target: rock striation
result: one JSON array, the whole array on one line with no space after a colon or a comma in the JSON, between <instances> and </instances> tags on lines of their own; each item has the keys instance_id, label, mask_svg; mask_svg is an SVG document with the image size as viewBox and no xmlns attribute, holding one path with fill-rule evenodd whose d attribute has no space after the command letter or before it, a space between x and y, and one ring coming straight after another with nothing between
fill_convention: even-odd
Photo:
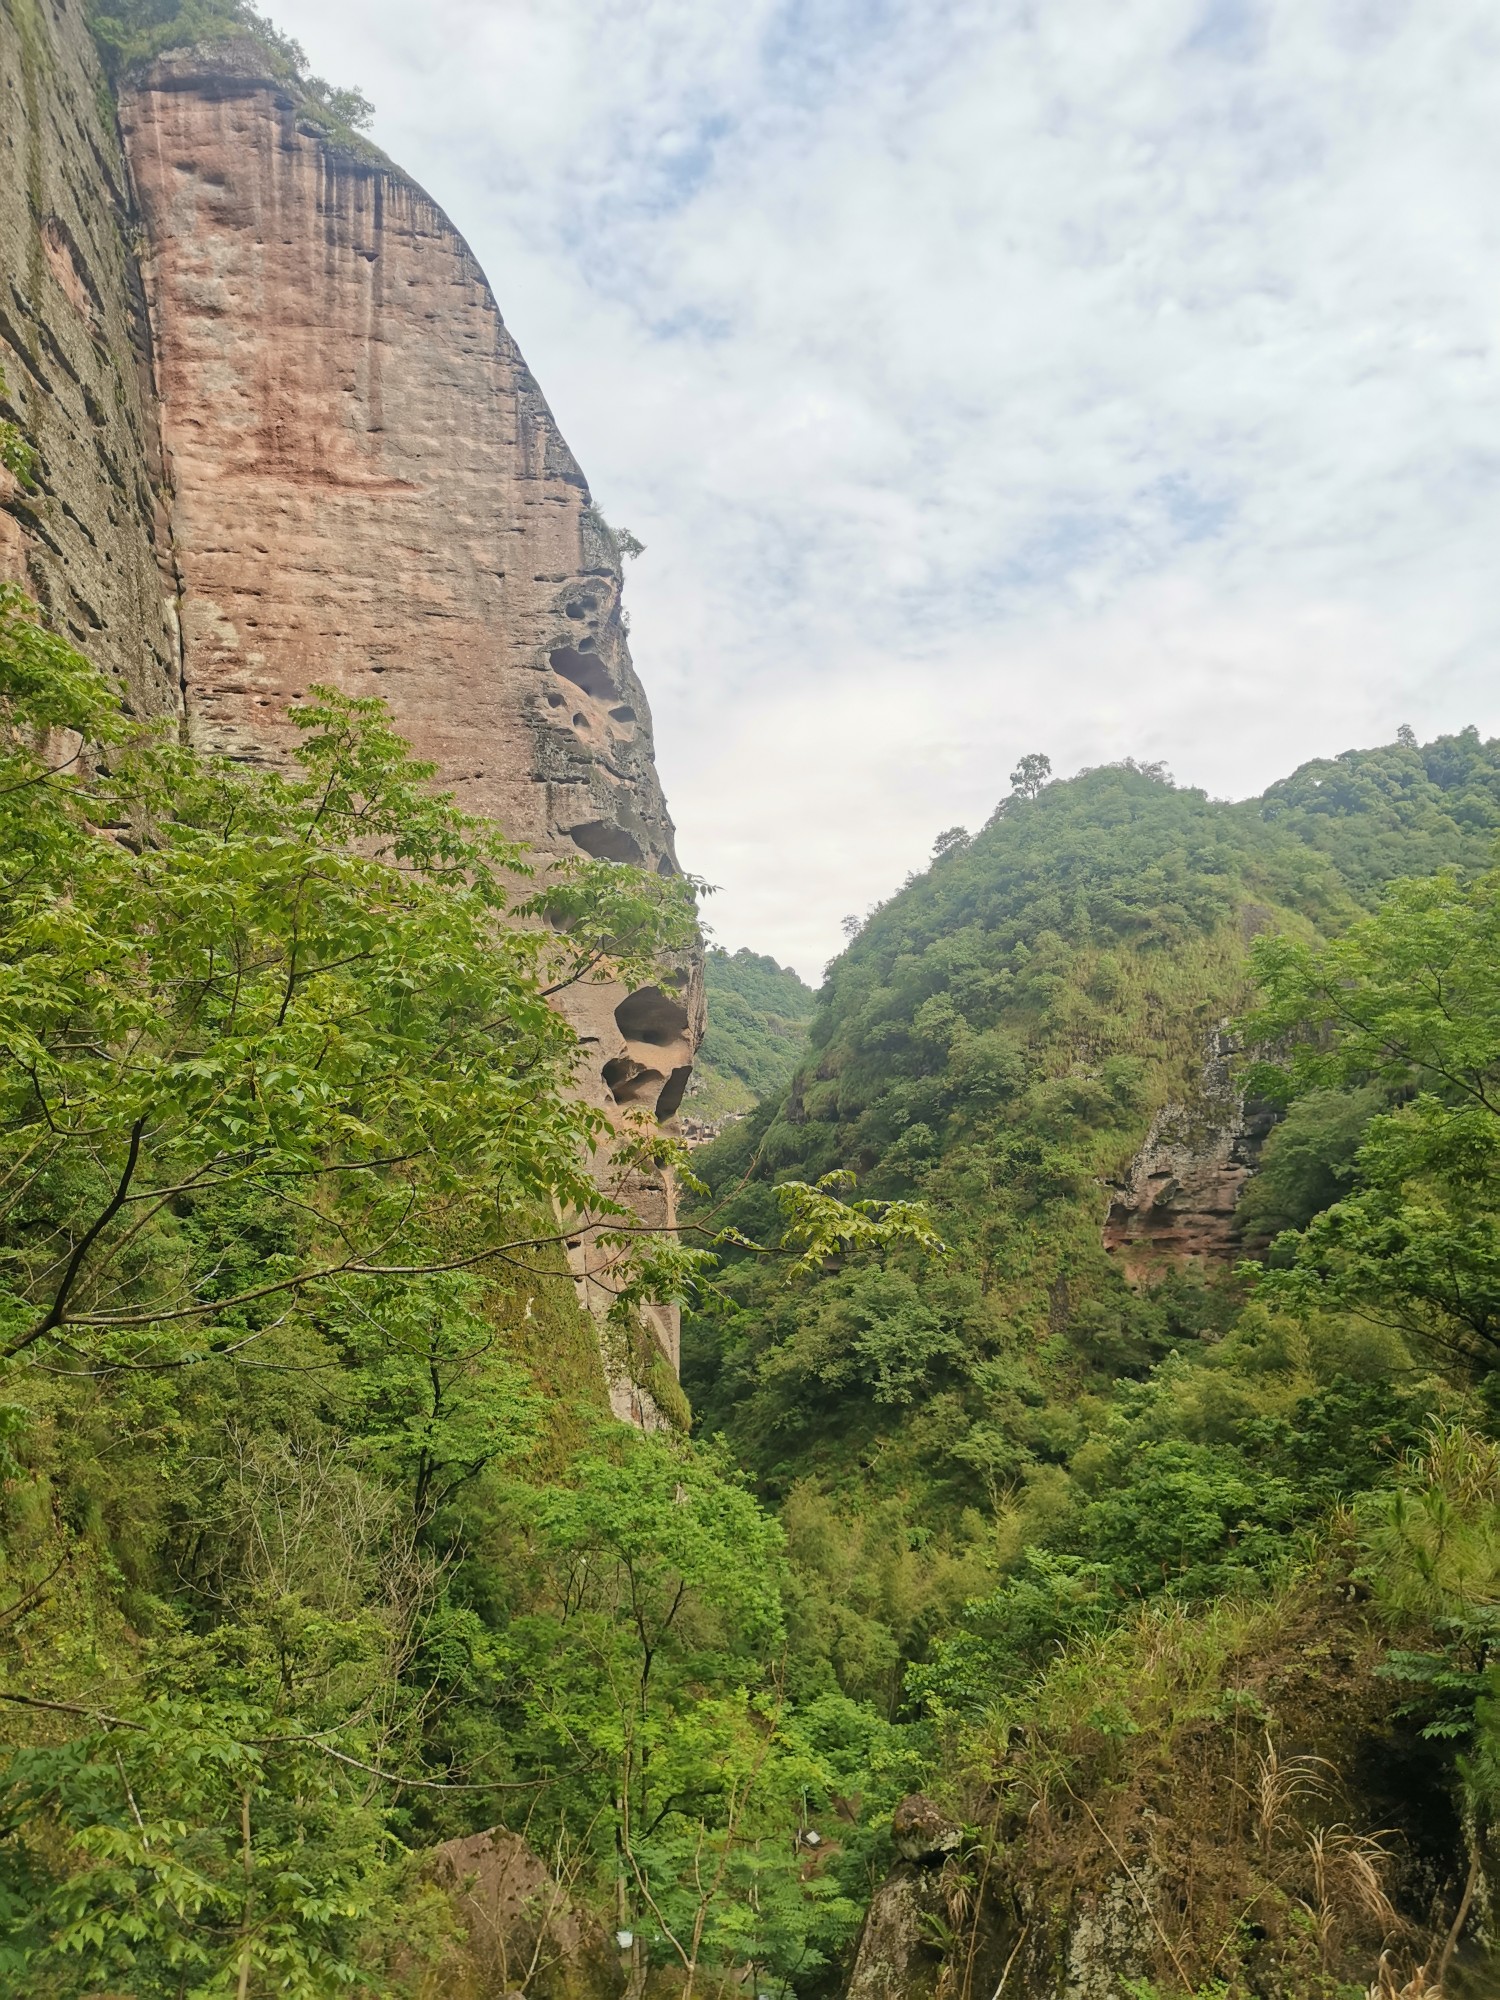
<instances>
[{"instance_id":1,"label":"rock striation","mask_svg":"<svg viewBox=\"0 0 1500 2000\"><path fill-rule=\"evenodd\" d=\"M306 123L257 42L238 40L170 53L122 88L119 117L145 229L147 282L182 613L184 679L193 733L211 749L257 761L278 755L294 737L286 707L314 681L384 698L420 756L432 759L464 803L530 843L674 870L673 832L653 766L650 713L624 637L619 553L467 244L424 192L390 165L339 148Z\"/></svg>"},{"instance_id":2,"label":"rock striation","mask_svg":"<svg viewBox=\"0 0 1500 2000\"><path fill-rule=\"evenodd\" d=\"M7 385L0 413L19 425L38 455L30 489L0 468L0 579L20 584L44 607L54 625L120 680L127 704L140 716L178 713L181 698L167 522L152 395L149 335L131 243L133 227L126 170L98 61L81 7L0 6L0 368Z\"/></svg>"}]
</instances>

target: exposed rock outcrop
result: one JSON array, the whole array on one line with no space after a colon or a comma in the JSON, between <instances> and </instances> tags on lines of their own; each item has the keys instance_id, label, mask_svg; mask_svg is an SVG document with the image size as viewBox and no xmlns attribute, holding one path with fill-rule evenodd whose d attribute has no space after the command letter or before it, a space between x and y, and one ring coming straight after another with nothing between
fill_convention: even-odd
<instances>
[{"instance_id":1,"label":"exposed rock outcrop","mask_svg":"<svg viewBox=\"0 0 1500 2000\"><path fill-rule=\"evenodd\" d=\"M336 146L310 122L258 43L247 38L169 53L124 84L119 113L140 213L181 618L186 726L207 748L254 762L279 759L296 739L286 710L315 682L386 700L397 725L469 809L545 854L591 856L676 872L672 829L654 766L650 713L624 634L619 551L464 239L420 188L373 152ZM579 1087L603 1109L630 1108L664 1124L676 1115L704 1023L700 968L690 956L643 990L579 984L558 1000L589 1052ZM625 1191L645 1221L670 1223L674 1196L666 1176L644 1176ZM586 1235L571 1250L584 1297L603 1304L602 1265ZM653 1420L639 1370L618 1370L618 1414ZM676 1313L654 1314L657 1343L676 1368Z\"/></svg>"},{"instance_id":2,"label":"exposed rock outcrop","mask_svg":"<svg viewBox=\"0 0 1500 2000\"><path fill-rule=\"evenodd\" d=\"M1137 1986L1163 1992L1206 1992L1238 1966L1247 1990L1286 2000L1324 1991L1364 1989L1386 1951L1393 1965L1435 1964L1462 1893L1470 1858L1450 1793L1445 1758L1406 1713L1401 1688L1382 1673L1387 1638L1350 1591L1325 1583L1244 1627L1243 1644L1221 1670L1237 1698L1204 1704L1193 1642L1161 1637L1152 1695L1136 1711L1148 1721L1123 1736L1083 1711L1060 1746L1017 1733L974 1802L979 1831L964 1858L943 1850L927 1800L902 1802L892 1828L900 1857L870 1905L847 2000L979 2000L1121 2000ZM1489 1993L1484 1981L1454 1992Z\"/></svg>"},{"instance_id":3,"label":"exposed rock outcrop","mask_svg":"<svg viewBox=\"0 0 1500 2000\"><path fill-rule=\"evenodd\" d=\"M447 1842L432 1852L430 1867L433 1880L450 1894L463 1932L462 1944L444 1969L441 1990L448 2000L505 2000L522 1991L532 2000L619 2000L627 1981L621 1958L598 1919L572 1898L520 1836L497 1829Z\"/></svg>"},{"instance_id":4,"label":"exposed rock outcrop","mask_svg":"<svg viewBox=\"0 0 1500 2000\"><path fill-rule=\"evenodd\" d=\"M898 1859L872 1900L860 1936L846 2000L940 2000L948 1994L991 1992L996 1985L996 1957L1001 1939L991 1923L989 1906L976 1915L955 1964L955 1945L971 1903L971 1885L960 1862L962 1827L925 1795L913 1795L899 1802L892 1817L892 1840Z\"/></svg>"},{"instance_id":5,"label":"exposed rock outcrop","mask_svg":"<svg viewBox=\"0 0 1500 2000\"><path fill-rule=\"evenodd\" d=\"M132 225L124 166L99 65L81 6L0 6L0 366L9 388L0 411L20 426L38 454L34 492L0 468L0 578L19 583L42 604L54 624L120 680L127 703L141 716L177 712L180 692L165 507L160 485L146 320L129 243Z\"/></svg>"},{"instance_id":6,"label":"exposed rock outcrop","mask_svg":"<svg viewBox=\"0 0 1500 2000\"><path fill-rule=\"evenodd\" d=\"M1113 1185L1104 1231L1104 1248L1119 1260L1130 1283L1141 1284L1170 1264L1229 1262L1242 1252L1234 1214L1245 1184L1254 1172L1275 1116L1268 1106L1247 1102L1235 1083L1229 1064L1235 1048L1225 1026L1211 1032L1199 1090L1191 1103L1168 1103L1156 1114L1145 1141L1121 1182Z\"/></svg>"}]
</instances>

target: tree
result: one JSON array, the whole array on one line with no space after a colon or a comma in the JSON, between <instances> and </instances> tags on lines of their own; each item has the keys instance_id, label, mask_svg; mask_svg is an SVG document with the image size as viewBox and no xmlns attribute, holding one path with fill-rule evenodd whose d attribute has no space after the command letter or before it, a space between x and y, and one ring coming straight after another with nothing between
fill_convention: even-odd
<instances>
[{"instance_id":1,"label":"tree","mask_svg":"<svg viewBox=\"0 0 1500 2000\"><path fill-rule=\"evenodd\" d=\"M521 851L455 809L390 728L382 704L317 692L294 716L303 733L293 775L210 764L119 724L111 690L9 591L0 602L0 949L0 1157L6 1172L6 1282L0 1296L0 1336L10 1357L35 1348L164 1361L182 1345L242 1348L256 1339L256 1315L345 1289L526 1257L591 1216L629 1217L587 1172L606 1125L570 1092L577 1040L546 1001L563 984L644 967L694 930L691 885L584 862L559 868L519 910L510 883L532 872ZM267 1248L258 1268L231 1276L211 1213L251 1201ZM84 756L86 741L104 742L109 764Z\"/></svg>"},{"instance_id":2,"label":"tree","mask_svg":"<svg viewBox=\"0 0 1500 2000\"><path fill-rule=\"evenodd\" d=\"M767 1952L756 1912L776 1886L797 1888L796 1861L788 1835L802 1794L827 1791L831 1776L789 1723L777 1665L784 1647L783 1534L746 1492L720 1449L616 1431L578 1459L566 1483L541 1494L518 1488L512 1501L526 1575L523 1611L505 1632L505 1720L520 1772L571 1770L571 1782L553 1791L579 1832L612 1847L621 1924L645 1936L654 1957L677 1962L690 1995L702 1959L743 1960ZM809 1905L791 1929L803 1946L816 1913Z\"/></svg>"},{"instance_id":3,"label":"tree","mask_svg":"<svg viewBox=\"0 0 1500 2000\"><path fill-rule=\"evenodd\" d=\"M1290 1102L1321 1091L1379 1086L1405 1103L1370 1122L1354 1160L1354 1190L1318 1215L1300 1237L1277 1239L1292 1268L1266 1274L1266 1295L1293 1303L1344 1306L1387 1321L1484 1371L1500 1365L1500 870L1467 884L1451 870L1433 878L1396 883L1378 912L1321 946L1285 936L1257 939L1251 958L1263 1001L1244 1026L1253 1044L1283 1053L1252 1068L1251 1086Z\"/></svg>"},{"instance_id":4,"label":"tree","mask_svg":"<svg viewBox=\"0 0 1500 2000\"><path fill-rule=\"evenodd\" d=\"M1052 768L1050 758L1042 753L1028 753L1021 758L1017 766L1010 775L1010 782L1015 791L1028 798L1036 798L1050 776Z\"/></svg>"}]
</instances>

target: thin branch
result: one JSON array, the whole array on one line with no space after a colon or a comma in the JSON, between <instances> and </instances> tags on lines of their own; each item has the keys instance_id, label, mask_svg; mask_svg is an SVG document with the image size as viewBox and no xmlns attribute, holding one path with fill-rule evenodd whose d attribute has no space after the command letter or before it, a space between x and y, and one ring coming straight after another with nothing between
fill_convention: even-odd
<instances>
[{"instance_id":1,"label":"thin branch","mask_svg":"<svg viewBox=\"0 0 1500 2000\"><path fill-rule=\"evenodd\" d=\"M89 1250L125 1202L139 1157L141 1143L147 1118L142 1114L131 1127L127 1158L114 1194L92 1226L76 1246L48 1313L31 1331L20 1337L6 1349L7 1357L21 1351L62 1323L68 1298Z\"/></svg>"}]
</instances>

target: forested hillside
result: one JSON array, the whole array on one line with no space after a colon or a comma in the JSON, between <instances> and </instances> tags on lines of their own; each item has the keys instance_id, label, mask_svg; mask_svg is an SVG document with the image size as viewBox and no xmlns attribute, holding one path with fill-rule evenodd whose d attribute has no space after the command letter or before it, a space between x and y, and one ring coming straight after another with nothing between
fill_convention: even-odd
<instances>
[{"instance_id":1,"label":"forested hillside","mask_svg":"<svg viewBox=\"0 0 1500 2000\"><path fill-rule=\"evenodd\" d=\"M832 971L792 1084L710 1148L684 1246L644 1237L611 1189L673 1152L654 1125L604 1122L568 1086L581 1049L547 995L607 967L637 979L694 921L684 880L583 859L543 870L434 790L375 702L311 691L289 774L210 762L121 717L113 689L11 589L0 600L0 1166L3 1170L0 1971L21 1997L533 1993L541 2000L742 1991L869 2000L1014 1991L1297 2000L1479 1993L1500 1768L1495 1608L1500 1589L1500 877L1488 871L1500 808L1500 747L1469 734L1313 766L1248 806L1221 806L1129 765L1020 791L875 915ZM653 1369L636 1302L692 1298L685 1373L699 1438L611 1422L603 1367ZM1168 1224L1194 1194L1193 1147L1262 1143L1230 1228L1184 1257ZM564 1252L586 1230L611 1247L619 1307L603 1327L578 1308ZM1143 1210L1134 1162L1168 1118L1176 1166Z\"/></svg>"},{"instance_id":2,"label":"forested hillside","mask_svg":"<svg viewBox=\"0 0 1500 2000\"><path fill-rule=\"evenodd\" d=\"M548 1000L572 980L646 973L696 925L685 880L597 861L535 862L434 789L376 702L311 689L289 773L208 761L123 717L115 691L9 586L0 589L0 1988L34 1998L466 1993L616 1994L655 1964L693 1979L748 1964L777 1986L845 1951L860 1910L836 1880L801 1883L794 1830L863 1783L884 1719L838 1692L815 1630L789 1634L785 1539L722 1451L610 1421L603 1364L659 1382L662 1360L634 1311L673 1282L619 1190L674 1152L652 1120L605 1120L571 1088L583 1048ZM873 1241L867 1217L812 1191L767 1249ZM587 1231L606 1249L618 1309L604 1326L579 1308L565 1250ZM529 1872L503 1926L461 1889L475 1837L483 1853Z\"/></svg>"},{"instance_id":3,"label":"forested hillside","mask_svg":"<svg viewBox=\"0 0 1500 2000\"><path fill-rule=\"evenodd\" d=\"M930 1991L1016 1952L1030 1992L1051 1993L1079 1945L1080 1903L1114 1875L1129 1906L1102 1972L1140 1992L1362 1993L1382 1949L1433 1963L1500 1795L1500 1684L1490 1658L1500 1537L1500 1199L1500 878L1489 874L1500 817L1500 746L1467 733L1314 763L1248 804L1222 805L1130 764L1023 788L876 913L829 973L803 1062L788 1089L700 1156L702 1221L757 1236L774 1216L777 1183L852 1173L863 1196L925 1201L946 1250L835 1260L792 1283L741 1254L728 1275L733 1307L691 1322L683 1372L704 1432L721 1432L786 1522L809 1617L831 1632L839 1684L930 1735L929 1780L979 1844L921 1919L953 1933L946 1951L910 1946L889 1986L862 1959L859 1992ZM1116 1227L1143 1144L1168 1124L1179 1148L1146 1220L1190 1203L1193 1147L1210 1153L1233 1116L1252 1165L1238 1211L1199 1254L1128 1258ZM1302 1757L1257 1850L1234 1799Z\"/></svg>"},{"instance_id":4,"label":"forested hillside","mask_svg":"<svg viewBox=\"0 0 1500 2000\"><path fill-rule=\"evenodd\" d=\"M773 958L741 948L732 954L716 945L706 951L704 969L709 1024L697 1058L686 1110L688 1116L713 1123L750 1110L758 1102L777 1094L789 1081L802 1054L814 1004L814 994L791 968L780 967Z\"/></svg>"}]
</instances>

